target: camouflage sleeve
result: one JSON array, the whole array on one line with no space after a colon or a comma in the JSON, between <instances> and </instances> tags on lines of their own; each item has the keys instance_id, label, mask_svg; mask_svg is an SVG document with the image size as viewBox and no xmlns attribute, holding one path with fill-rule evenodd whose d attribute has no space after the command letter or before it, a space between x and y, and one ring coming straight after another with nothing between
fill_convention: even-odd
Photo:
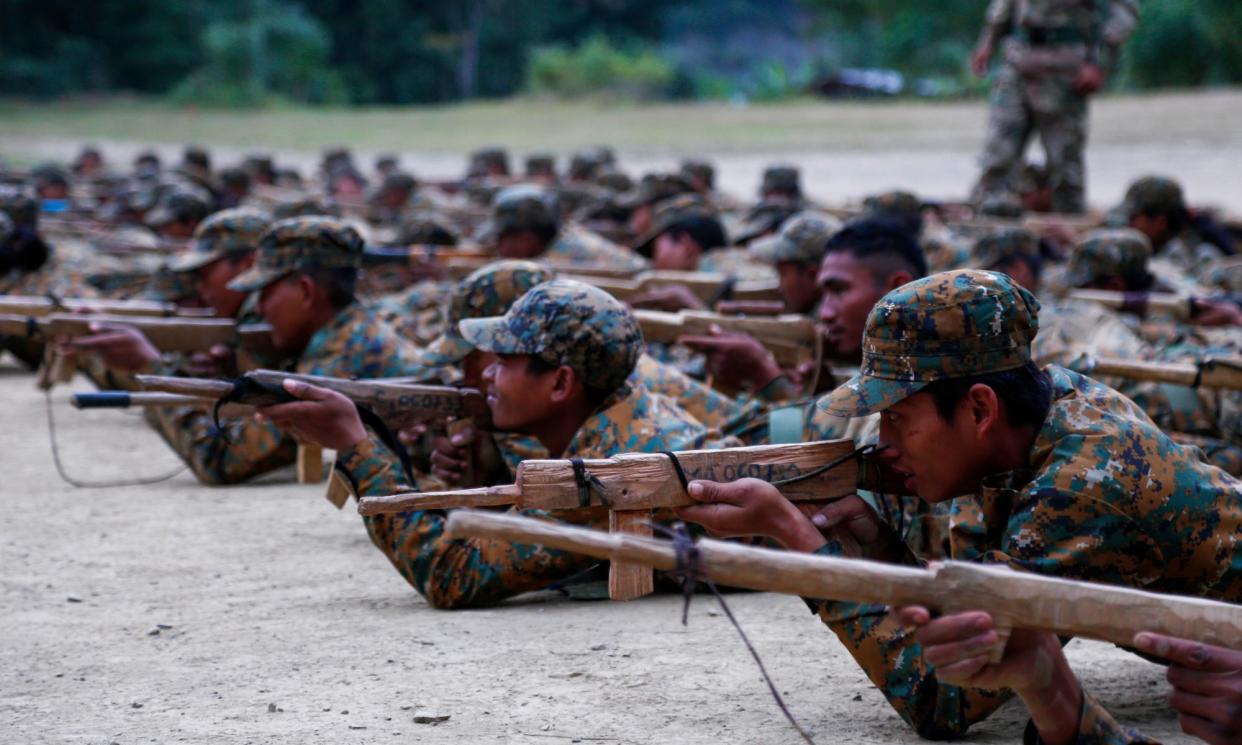
<instances>
[{"instance_id":1,"label":"camouflage sleeve","mask_svg":"<svg viewBox=\"0 0 1242 745\"><path fill-rule=\"evenodd\" d=\"M1158 741L1147 737L1135 730L1122 727L1089 692L1084 691L1084 700L1079 722L1078 735L1074 741L1075 745L1112 745L1143 744L1158 745ZM1033 723L1028 721L1023 740L1024 745L1043 745L1043 741Z\"/></svg>"},{"instance_id":2,"label":"camouflage sleeve","mask_svg":"<svg viewBox=\"0 0 1242 745\"><path fill-rule=\"evenodd\" d=\"M364 516L363 520L373 543L389 560L401 575L435 608L456 609L492 605L520 593L546 588L554 582L574 575L595 563L593 559L536 546L478 539L447 539L444 535L446 513L440 509L392 514ZM338 465L348 476L360 497L415 490L400 473L395 456L372 437L338 456ZM540 513L529 511L523 514L539 517Z\"/></svg>"},{"instance_id":3,"label":"camouflage sleeve","mask_svg":"<svg viewBox=\"0 0 1242 745\"><path fill-rule=\"evenodd\" d=\"M270 423L255 421L251 416L222 419L222 429L217 429L211 415L197 408L180 407L167 409L148 409L146 413L148 421L190 468L202 483L212 485L239 483L296 462L297 443Z\"/></svg>"}]
</instances>

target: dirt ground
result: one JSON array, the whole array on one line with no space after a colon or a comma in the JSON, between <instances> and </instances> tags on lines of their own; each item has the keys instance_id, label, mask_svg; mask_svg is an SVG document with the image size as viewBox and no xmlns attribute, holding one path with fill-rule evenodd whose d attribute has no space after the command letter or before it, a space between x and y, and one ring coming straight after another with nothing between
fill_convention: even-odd
<instances>
[{"instance_id":1,"label":"dirt ground","mask_svg":"<svg viewBox=\"0 0 1242 745\"><path fill-rule=\"evenodd\" d=\"M491 610L447 613L430 609L371 546L353 510L337 511L320 496L322 489L281 480L237 488L203 488L186 471L161 484L119 488L75 488L58 479L51 457L44 399L29 373L0 360L1 449L4 478L0 491L0 743L214 743L392 743L396 742L609 743L797 743L799 739L783 720L733 629L707 598L697 598L686 629L680 625L680 600L666 595L623 604L566 601L550 594L528 596ZM918 742L829 632L794 598L764 594L732 595L729 601L795 713L821 744ZM75 412L63 386L52 395L59 446L72 477L97 480L154 476L177 466L174 456L132 412ZM1164 700L1163 670L1108 645L1075 641L1069 646L1070 659L1085 682L1122 720L1170 742L1184 741ZM970 734L972 743L1019 743L1025 715L1013 702ZM437 725L414 722L427 714L449 717Z\"/></svg>"}]
</instances>

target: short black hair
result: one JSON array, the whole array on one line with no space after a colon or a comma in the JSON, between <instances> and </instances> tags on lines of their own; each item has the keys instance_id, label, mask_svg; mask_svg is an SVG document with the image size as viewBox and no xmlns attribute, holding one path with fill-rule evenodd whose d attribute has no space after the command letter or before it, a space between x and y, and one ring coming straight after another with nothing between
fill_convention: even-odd
<instances>
[{"instance_id":1,"label":"short black hair","mask_svg":"<svg viewBox=\"0 0 1242 745\"><path fill-rule=\"evenodd\" d=\"M357 267L314 267L301 270L289 277L292 279L304 276L308 277L325 292L331 307L338 309L342 309L354 302L358 275Z\"/></svg>"},{"instance_id":2,"label":"short black hair","mask_svg":"<svg viewBox=\"0 0 1242 745\"><path fill-rule=\"evenodd\" d=\"M1167 219L1167 224L1171 235L1178 235L1191 222L1191 216L1188 209L1184 206L1178 206L1168 209L1153 207L1137 211L1136 214L1140 214L1149 219L1153 219L1163 216Z\"/></svg>"},{"instance_id":3,"label":"short black hair","mask_svg":"<svg viewBox=\"0 0 1242 745\"><path fill-rule=\"evenodd\" d=\"M584 383L584 395L593 409L598 408L607 398L613 394L616 390L606 390L593 386ZM560 366L551 363L536 355L528 355L527 372L532 375L543 375L555 370Z\"/></svg>"},{"instance_id":4,"label":"short black hair","mask_svg":"<svg viewBox=\"0 0 1242 745\"><path fill-rule=\"evenodd\" d=\"M882 282L895 271L906 270L915 280L926 276L928 271L926 257L916 235L903 221L889 217L863 218L848 224L829 239L824 253L846 252L855 258L870 263L873 269L878 269L883 275L873 271L877 283Z\"/></svg>"},{"instance_id":5,"label":"short black hair","mask_svg":"<svg viewBox=\"0 0 1242 745\"><path fill-rule=\"evenodd\" d=\"M728 243L722 223L716 217L702 216L695 216L685 218L674 223L665 231L675 239L680 239L682 235L687 235L705 252L712 249L726 246Z\"/></svg>"},{"instance_id":6,"label":"short black hair","mask_svg":"<svg viewBox=\"0 0 1242 745\"><path fill-rule=\"evenodd\" d=\"M1005 407L1006 420L1011 426L1018 427L1030 425L1040 426L1046 418L1052 402L1052 386L1050 377L1033 362L1029 361L1021 367L1000 372L934 381L921 390L931 395L941 420L950 421L954 415L958 405L974 385L981 384L991 388Z\"/></svg>"}]
</instances>

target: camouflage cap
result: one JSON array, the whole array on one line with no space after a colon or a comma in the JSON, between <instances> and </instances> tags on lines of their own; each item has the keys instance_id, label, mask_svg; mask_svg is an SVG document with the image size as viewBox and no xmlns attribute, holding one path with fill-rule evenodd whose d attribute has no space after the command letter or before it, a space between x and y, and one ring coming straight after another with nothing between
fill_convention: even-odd
<instances>
[{"instance_id":1,"label":"camouflage cap","mask_svg":"<svg viewBox=\"0 0 1242 745\"><path fill-rule=\"evenodd\" d=\"M1143 213L1168 213L1186 207L1181 186L1170 178L1158 176L1147 176L1136 181L1129 187L1123 200L1122 210L1127 216Z\"/></svg>"},{"instance_id":2,"label":"camouflage cap","mask_svg":"<svg viewBox=\"0 0 1242 745\"><path fill-rule=\"evenodd\" d=\"M261 237L254 265L229 283L228 288L242 293L259 290L295 271L317 268L360 268L364 243L356 229L339 219L321 216L286 218L272 224Z\"/></svg>"},{"instance_id":3,"label":"camouflage cap","mask_svg":"<svg viewBox=\"0 0 1242 745\"><path fill-rule=\"evenodd\" d=\"M463 337L476 348L500 354L522 354L535 356L551 365L567 365L576 371L589 387L612 392L620 387L632 372L642 351L643 339L639 326L627 307L604 290L573 280L554 280L537 286L521 297L503 316L463 320L458 324Z\"/></svg>"},{"instance_id":4,"label":"camouflage cap","mask_svg":"<svg viewBox=\"0 0 1242 745\"><path fill-rule=\"evenodd\" d=\"M504 188L495 196L492 229L498 237L509 231L538 230L550 227L555 228L558 223L551 193L540 187L532 185L518 185Z\"/></svg>"},{"instance_id":5,"label":"camouflage cap","mask_svg":"<svg viewBox=\"0 0 1242 745\"><path fill-rule=\"evenodd\" d=\"M682 194L697 193L692 183L680 174L649 173L642 177L637 188L625 201L625 205L632 210L642 206L649 206Z\"/></svg>"},{"instance_id":6,"label":"camouflage cap","mask_svg":"<svg viewBox=\"0 0 1242 745\"><path fill-rule=\"evenodd\" d=\"M174 221L183 221L196 222L205 218L211 212L210 197L197 189L177 187L164 196L152 211L147 214L145 222L152 227L159 227Z\"/></svg>"},{"instance_id":7,"label":"camouflage cap","mask_svg":"<svg viewBox=\"0 0 1242 745\"><path fill-rule=\"evenodd\" d=\"M1101 279L1112 277L1124 277L1145 272L1152 252L1149 240L1142 232L1128 228L1094 230L1082 238L1075 247L1068 262L1064 281L1071 287L1083 287Z\"/></svg>"},{"instance_id":8,"label":"camouflage cap","mask_svg":"<svg viewBox=\"0 0 1242 745\"><path fill-rule=\"evenodd\" d=\"M426 216L417 216L403 221L398 229L396 239L397 243L404 245L432 245L453 246L458 243L458 237L454 230L432 217Z\"/></svg>"},{"instance_id":9,"label":"camouflage cap","mask_svg":"<svg viewBox=\"0 0 1242 745\"><path fill-rule=\"evenodd\" d=\"M699 193L681 193L656 204L649 229L636 240L634 248L637 252L645 256L650 256L654 243L659 236L681 221L699 217L719 219L717 212Z\"/></svg>"},{"instance_id":10,"label":"camouflage cap","mask_svg":"<svg viewBox=\"0 0 1242 745\"><path fill-rule=\"evenodd\" d=\"M568 178L577 181L592 180L603 165L597 158L596 153L582 152L575 152L571 156L567 171Z\"/></svg>"},{"instance_id":11,"label":"camouflage cap","mask_svg":"<svg viewBox=\"0 0 1242 745\"><path fill-rule=\"evenodd\" d=\"M554 272L545 266L525 260L505 260L492 263L475 271L457 284L448 307L446 331L430 343L420 356L419 364L430 370L459 364L474 348L462 335L458 327L460 321L468 319L497 317L505 314L516 301L534 287L554 278Z\"/></svg>"},{"instance_id":12,"label":"camouflage cap","mask_svg":"<svg viewBox=\"0 0 1242 745\"><path fill-rule=\"evenodd\" d=\"M503 175L510 174L509 158L507 150L502 147L492 146L479 149L470 154L468 166L468 176L476 177L489 175L494 172Z\"/></svg>"},{"instance_id":13,"label":"camouflage cap","mask_svg":"<svg viewBox=\"0 0 1242 745\"><path fill-rule=\"evenodd\" d=\"M9 217L16 228L24 227L36 229L38 225L39 213L39 204L34 198L22 192L12 192L0 196L0 209Z\"/></svg>"},{"instance_id":14,"label":"camouflage cap","mask_svg":"<svg viewBox=\"0 0 1242 745\"><path fill-rule=\"evenodd\" d=\"M715 169L713 165L705 160L695 159L686 159L680 163L680 175L692 183L697 182L709 190L715 187Z\"/></svg>"},{"instance_id":15,"label":"camouflage cap","mask_svg":"<svg viewBox=\"0 0 1242 745\"><path fill-rule=\"evenodd\" d=\"M540 176L555 176L555 158L552 154L546 153L532 153L526 157L524 166L525 170L525 174L529 177Z\"/></svg>"},{"instance_id":16,"label":"camouflage cap","mask_svg":"<svg viewBox=\"0 0 1242 745\"><path fill-rule=\"evenodd\" d=\"M778 192L797 197L801 196L800 179L800 171L796 166L788 165L773 165L764 169L760 191L761 195Z\"/></svg>"},{"instance_id":17,"label":"camouflage cap","mask_svg":"<svg viewBox=\"0 0 1242 745\"><path fill-rule=\"evenodd\" d=\"M38 165L31 170L29 176L36 187L54 184L67 185L69 181L69 176L66 170L60 164L48 162Z\"/></svg>"},{"instance_id":18,"label":"camouflage cap","mask_svg":"<svg viewBox=\"0 0 1242 745\"><path fill-rule=\"evenodd\" d=\"M764 199L750 210L736 230L735 242L741 245L746 245L755 240L779 231L787 220L802 211L802 203L779 197Z\"/></svg>"},{"instance_id":19,"label":"camouflage cap","mask_svg":"<svg viewBox=\"0 0 1242 745\"><path fill-rule=\"evenodd\" d=\"M260 178L266 181L270 182L275 180L276 171L273 160L270 156L262 155L250 155L245 158L242 167L253 177Z\"/></svg>"},{"instance_id":20,"label":"camouflage cap","mask_svg":"<svg viewBox=\"0 0 1242 745\"><path fill-rule=\"evenodd\" d=\"M923 205L918 196L910 192L895 190L867 197L864 201L863 206L864 215L870 217L920 215Z\"/></svg>"},{"instance_id":21,"label":"camouflage cap","mask_svg":"<svg viewBox=\"0 0 1242 745\"><path fill-rule=\"evenodd\" d=\"M630 191L633 187L633 180L625 173L610 166L599 169L594 178L594 183L600 186L617 193L622 193Z\"/></svg>"},{"instance_id":22,"label":"camouflage cap","mask_svg":"<svg viewBox=\"0 0 1242 745\"><path fill-rule=\"evenodd\" d=\"M1039 301L1006 275L978 270L957 270L935 274L909 283L887 293L870 312L864 332L860 373L818 401L818 407L837 416L858 417L881 411L901 401L935 381L992 373L1019 368L1031 360L1030 345L1038 330Z\"/></svg>"},{"instance_id":23,"label":"camouflage cap","mask_svg":"<svg viewBox=\"0 0 1242 745\"><path fill-rule=\"evenodd\" d=\"M749 250L753 258L773 264L787 262L817 264L822 260L828 240L842 228L841 221L830 215L812 211L804 211L788 219L777 234L752 244Z\"/></svg>"},{"instance_id":24,"label":"camouflage cap","mask_svg":"<svg viewBox=\"0 0 1242 745\"><path fill-rule=\"evenodd\" d=\"M412 194L417 190L418 184L417 179L411 174L400 171L392 171L385 175L370 197L372 201L376 200L389 193L401 193Z\"/></svg>"},{"instance_id":25,"label":"camouflage cap","mask_svg":"<svg viewBox=\"0 0 1242 745\"><path fill-rule=\"evenodd\" d=\"M333 203L325 202L310 196L296 196L289 198L282 199L273 206L272 215L274 220L282 220L294 217L323 216L340 217L340 209Z\"/></svg>"},{"instance_id":26,"label":"camouflage cap","mask_svg":"<svg viewBox=\"0 0 1242 745\"><path fill-rule=\"evenodd\" d=\"M1014 219L1021 218L1025 211L1022 203L1017 197L1010 195L992 195L985 198L979 203L978 212L979 216L1007 219Z\"/></svg>"},{"instance_id":27,"label":"camouflage cap","mask_svg":"<svg viewBox=\"0 0 1242 745\"><path fill-rule=\"evenodd\" d=\"M1020 256L1038 257L1040 252L1038 239L1029 229L1018 227L1006 227L983 236L973 246L971 252L971 265L979 269L992 270L1011 261Z\"/></svg>"},{"instance_id":28,"label":"camouflage cap","mask_svg":"<svg viewBox=\"0 0 1242 745\"><path fill-rule=\"evenodd\" d=\"M188 272L196 270L231 253L251 251L256 249L262 236L273 221L269 214L253 208L241 207L218 211L198 225L194 234L194 245L168 262L172 272Z\"/></svg>"}]
</instances>

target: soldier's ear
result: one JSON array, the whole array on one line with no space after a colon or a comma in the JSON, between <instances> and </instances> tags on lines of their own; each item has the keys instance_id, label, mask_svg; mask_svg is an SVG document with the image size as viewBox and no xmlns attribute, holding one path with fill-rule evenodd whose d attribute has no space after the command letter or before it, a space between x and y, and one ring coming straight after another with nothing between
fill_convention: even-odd
<instances>
[{"instance_id":1,"label":"soldier's ear","mask_svg":"<svg viewBox=\"0 0 1242 745\"><path fill-rule=\"evenodd\" d=\"M583 385L579 376L575 370L567 365L560 365L552 372L553 378L553 383L550 393L551 401L559 403L572 399L576 391L582 389Z\"/></svg>"},{"instance_id":2,"label":"soldier's ear","mask_svg":"<svg viewBox=\"0 0 1242 745\"><path fill-rule=\"evenodd\" d=\"M1000 400L995 391L989 386L978 382L970 388L958 407L966 407L966 414L969 418L970 424L981 437L985 437L996 431L996 427L1003 419L1004 414Z\"/></svg>"},{"instance_id":3,"label":"soldier's ear","mask_svg":"<svg viewBox=\"0 0 1242 745\"><path fill-rule=\"evenodd\" d=\"M898 270L889 275L886 285L886 290L892 290L907 284L915 279L908 271L902 270Z\"/></svg>"}]
</instances>

